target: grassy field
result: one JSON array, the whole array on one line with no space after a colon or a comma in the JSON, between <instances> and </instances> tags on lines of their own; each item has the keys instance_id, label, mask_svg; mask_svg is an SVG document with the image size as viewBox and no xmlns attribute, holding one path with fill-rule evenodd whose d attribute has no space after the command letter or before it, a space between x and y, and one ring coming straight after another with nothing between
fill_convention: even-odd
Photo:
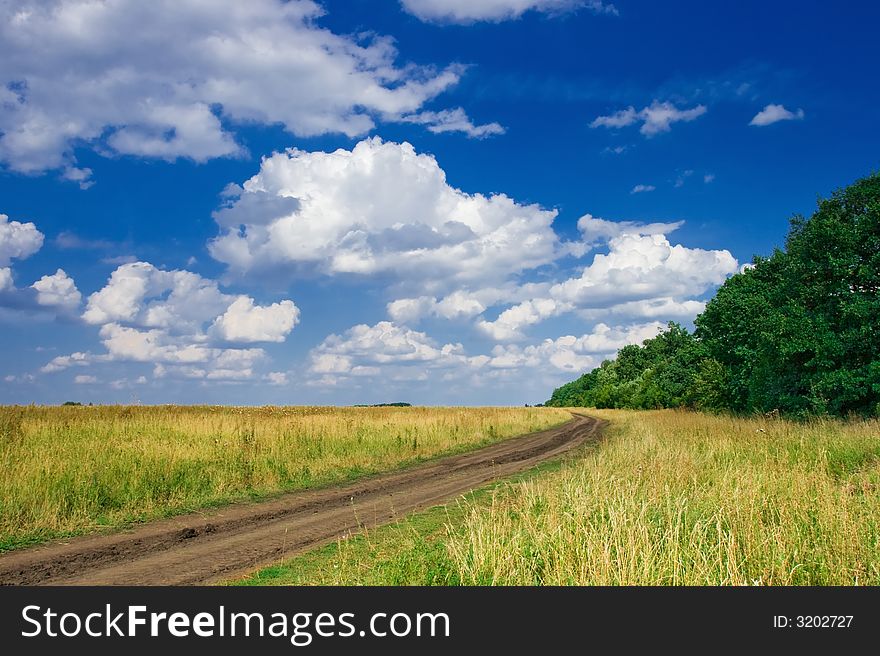
<instances>
[{"instance_id":1,"label":"grassy field","mask_svg":"<svg viewBox=\"0 0 880 656\"><path fill-rule=\"evenodd\" d=\"M248 408L156 406L37 407L0 407L0 552L55 537L83 533L238 500L338 482L441 455L473 448L508 437L558 424L570 418L568 412L552 409L514 408L366 408L276 407Z\"/></svg>"},{"instance_id":2,"label":"grassy field","mask_svg":"<svg viewBox=\"0 0 880 656\"><path fill-rule=\"evenodd\" d=\"M579 459L545 473L493 488L363 536L354 537L263 571L243 583L557 585L826 585L880 585L880 421L794 423L782 420L738 419L678 411L594 411L611 422L604 442Z\"/></svg>"}]
</instances>

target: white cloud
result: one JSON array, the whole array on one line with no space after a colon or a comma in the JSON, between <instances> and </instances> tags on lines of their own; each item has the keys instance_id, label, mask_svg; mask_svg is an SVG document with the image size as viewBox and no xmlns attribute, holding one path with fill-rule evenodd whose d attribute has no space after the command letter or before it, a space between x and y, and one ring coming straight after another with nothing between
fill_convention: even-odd
<instances>
[{"instance_id":1,"label":"white cloud","mask_svg":"<svg viewBox=\"0 0 880 656\"><path fill-rule=\"evenodd\" d=\"M271 385L280 386L284 386L289 384L289 382L287 374L283 372L270 372L263 377Z\"/></svg>"},{"instance_id":2,"label":"white cloud","mask_svg":"<svg viewBox=\"0 0 880 656\"><path fill-rule=\"evenodd\" d=\"M115 250L121 246L109 240L84 238L71 231L65 230L58 234L53 241L56 247L63 250Z\"/></svg>"},{"instance_id":3,"label":"white cloud","mask_svg":"<svg viewBox=\"0 0 880 656\"><path fill-rule=\"evenodd\" d=\"M570 310L574 307L569 303L561 303L551 298L539 298L525 301L504 311L493 321L479 321L477 327L483 332L497 341L517 340L523 337L521 332L522 328L539 323L545 319Z\"/></svg>"},{"instance_id":4,"label":"white cloud","mask_svg":"<svg viewBox=\"0 0 880 656\"><path fill-rule=\"evenodd\" d=\"M147 327L173 329L178 332L198 330L202 324L217 317L226 310L234 298L221 292L216 281L207 279L186 270L161 270L146 261L120 265L112 274L106 286L89 297L83 319L89 324L103 324L118 321Z\"/></svg>"},{"instance_id":5,"label":"white cloud","mask_svg":"<svg viewBox=\"0 0 880 656\"><path fill-rule=\"evenodd\" d=\"M678 109L673 103L654 100L652 104L638 111L631 106L610 115L600 116L592 121L591 127L619 128L628 126L638 122L642 123L640 130L642 134L649 137L670 130L673 123L680 122L690 122L706 113L707 108L701 104L689 109Z\"/></svg>"},{"instance_id":6,"label":"white cloud","mask_svg":"<svg viewBox=\"0 0 880 656\"><path fill-rule=\"evenodd\" d=\"M736 271L737 261L726 251L709 251L670 244L667 235L680 227L683 222L658 222L646 224L632 221L610 221L587 214L580 218L577 225L582 237L581 245L585 251L601 245L607 246L609 253L596 255L590 265L584 267L580 275L554 283L546 282L458 290L444 297L426 295L396 299L386 305L389 316L397 323L414 323L426 317L448 319L478 318L474 325L480 333L500 342L526 339L525 329L551 318L573 312L592 320L602 320L604 316L625 319L690 320L704 308L703 302L692 297L702 294ZM483 316L488 309L503 304L511 304L491 320Z\"/></svg>"},{"instance_id":7,"label":"white cloud","mask_svg":"<svg viewBox=\"0 0 880 656\"><path fill-rule=\"evenodd\" d=\"M709 184L713 182L716 178L715 174L705 174L703 178L703 180L705 184Z\"/></svg>"},{"instance_id":8,"label":"white cloud","mask_svg":"<svg viewBox=\"0 0 880 656\"><path fill-rule=\"evenodd\" d=\"M648 193L657 189L654 185L638 184L631 189L630 194Z\"/></svg>"},{"instance_id":9,"label":"white cloud","mask_svg":"<svg viewBox=\"0 0 880 656\"><path fill-rule=\"evenodd\" d=\"M97 378L92 375L75 375L73 382L76 384L94 384L98 382Z\"/></svg>"},{"instance_id":10,"label":"white cloud","mask_svg":"<svg viewBox=\"0 0 880 656\"><path fill-rule=\"evenodd\" d=\"M595 245L597 241L606 241L624 234L653 235L666 235L682 226L684 222L680 221L671 223L659 222L647 224L631 221L611 221L596 217L590 214L586 214L577 221L577 226L585 242Z\"/></svg>"},{"instance_id":11,"label":"white cloud","mask_svg":"<svg viewBox=\"0 0 880 656\"><path fill-rule=\"evenodd\" d=\"M20 319L24 317L28 320L39 318L43 320L51 319L53 315L44 311L48 308L68 312L77 310L82 298L73 279L62 269L58 268L54 274L43 276L31 285L29 289L19 289L15 287L12 268L8 266L13 259L25 259L39 251L44 242L44 235L30 222L9 221L6 215L0 213L0 303L3 315Z\"/></svg>"},{"instance_id":12,"label":"white cloud","mask_svg":"<svg viewBox=\"0 0 880 656\"><path fill-rule=\"evenodd\" d=\"M429 131L436 134L451 132L461 132L472 138L482 139L491 136L505 134L505 128L496 122L476 126L461 107L455 109L436 112L432 111L425 111L401 117L401 121L415 124L426 125Z\"/></svg>"},{"instance_id":13,"label":"white cloud","mask_svg":"<svg viewBox=\"0 0 880 656\"><path fill-rule=\"evenodd\" d=\"M427 316L433 316L448 319L470 318L481 314L487 307L482 299L495 296L494 290L483 290L479 293L473 293L462 290L458 290L439 300L435 297L423 296L416 298L406 298L393 301L387 304L387 310L390 317L396 321L405 322L415 321Z\"/></svg>"},{"instance_id":14,"label":"white cloud","mask_svg":"<svg viewBox=\"0 0 880 656\"><path fill-rule=\"evenodd\" d=\"M110 387L117 390L132 389L136 386L147 384L148 380L145 376L141 375L135 379L123 378L110 381Z\"/></svg>"},{"instance_id":15,"label":"white cloud","mask_svg":"<svg viewBox=\"0 0 880 656\"><path fill-rule=\"evenodd\" d=\"M121 360L126 361L192 365L197 364L211 365L213 369L245 369L250 370L254 363L266 356L262 349L234 349L216 348L182 337L174 336L160 329L143 330L114 323L102 325L99 333L111 361Z\"/></svg>"},{"instance_id":16,"label":"white cloud","mask_svg":"<svg viewBox=\"0 0 880 656\"><path fill-rule=\"evenodd\" d=\"M345 359L354 356L364 358L376 363L384 363L394 361L418 361L425 362L440 359L445 353L456 350L460 346L447 344L443 347L437 347L424 333L384 321L371 326L363 324L357 325L348 330L344 336L330 335L317 350L317 355L331 355L335 357L331 371L339 372Z\"/></svg>"},{"instance_id":17,"label":"white cloud","mask_svg":"<svg viewBox=\"0 0 880 656\"><path fill-rule=\"evenodd\" d=\"M688 178L694 175L694 170L688 169L679 174L674 184L674 188L678 188L683 187Z\"/></svg>"},{"instance_id":18,"label":"white cloud","mask_svg":"<svg viewBox=\"0 0 880 656\"><path fill-rule=\"evenodd\" d=\"M81 293L77 288L73 279L69 277L65 271L59 268L54 274L44 276L34 283L31 287L37 291L37 304L44 306L57 307L62 309L73 310L79 307L82 297Z\"/></svg>"},{"instance_id":19,"label":"white cloud","mask_svg":"<svg viewBox=\"0 0 880 656\"><path fill-rule=\"evenodd\" d=\"M299 320L299 310L292 301L286 300L264 307L255 306L253 299L246 296L239 296L213 324L213 328L224 340L243 343L248 342L283 342Z\"/></svg>"},{"instance_id":20,"label":"white cloud","mask_svg":"<svg viewBox=\"0 0 880 656\"><path fill-rule=\"evenodd\" d=\"M397 144L374 138L359 142L351 151L341 149L330 153L293 150L264 158L259 172L242 186L227 190L227 205L214 214L222 234L208 245L213 256L239 273L263 267L309 267L327 275L352 274L358 275L391 274L398 282L430 292L445 291L477 280L482 285L498 284L518 273L552 262L564 247L551 226L557 212L534 205L522 205L503 194L470 194L447 185L445 173L432 155L418 154L409 143Z\"/></svg>"},{"instance_id":21,"label":"white cloud","mask_svg":"<svg viewBox=\"0 0 880 656\"><path fill-rule=\"evenodd\" d=\"M112 274L104 288L90 295L83 317L87 323L97 324L125 323L145 328L165 330L175 334L197 334L203 331L204 324L211 323L226 341L282 341L297 322L299 311L291 301L287 300L264 307L256 306L252 298L245 296L233 296L220 291L217 282L185 270L162 270L146 262L137 262L119 266Z\"/></svg>"},{"instance_id":22,"label":"white cloud","mask_svg":"<svg viewBox=\"0 0 880 656\"><path fill-rule=\"evenodd\" d=\"M553 14L584 8L598 14L618 15L618 11L613 4L596 0L401 0L401 4L405 10L426 22L457 23L472 23L478 21L498 22L517 18L527 11L535 11Z\"/></svg>"},{"instance_id":23,"label":"white cloud","mask_svg":"<svg viewBox=\"0 0 880 656\"><path fill-rule=\"evenodd\" d=\"M682 245L674 245L662 234L641 235L632 233L624 233L610 240L608 254L597 254L591 264L585 268L580 276L555 285L550 289L550 295L557 299L577 304L582 307L606 307L609 301L616 303L632 300L666 297L685 297L702 293L713 285L721 284L730 275L736 272L738 264L735 258L726 250L691 249Z\"/></svg>"},{"instance_id":24,"label":"white cloud","mask_svg":"<svg viewBox=\"0 0 880 656\"><path fill-rule=\"evenodd\" d=\"M13 375L8 375L4 376L3 380L8 383L33 383L36 378L33 374L24 374L19 376Z\"/></svg>"},{"instance_id":25,"label":"white cloud","mask_svg":"<svg viewBox=\"0 0 880 656\"><path fill-rule=\"evenodd\" d=\"M685 307L688 313L698 305L687 305L687 299L703 293L737 271L738 263L727 250L692 249L679 245L672 245L663 233L642 234L635 231L621 233L609 239L609 253L596 255L590 265L584 268L580 276L552 285L545 297L531 299L507 309L494 321L480 321L477 327L498 341L522 339L522 329L550 318L576 309L592 310L616 307L619 313L628 316L673 318L681 315ZM586 227L597 221L591 217Z\"/></svg>"},{"instance_id":26,"label":"white cloud","mask_svg":"<svg viewBox=\"0 0 880 656\"><path fill-rule=\"evenodd\" d=\"M59 356L43 367L42 372L58 371L69 367L116 361L153 363L155 377L174 376L210 380L242 380L256 377L255 366L267 358L265 351L259 348L229 348L228 343L283 342L298 321L299 311L292 301L286 300L260 307L248 296L233 296L220 291L217 282L183 270L162 270L145 261L118 266L103 288L89 296L83 316L86 323L100 326L99 336L106 350L104 354L77 353L67 356Z\"/></svg>"},{"instance_id":27,"label":"white cloud","mask_svg":"<svg viewBox=\"0 0 880 656\"><path fill-rule=\"evenodd\" d=\"M425 103L458 81L464 69L456 65L439 70L430 67L396 64L397 54L391 38L371 35L340 36L318 25L324 8L312 0L252 0L248 2L185 0L145 3L138 0L99 2L92 0L16 0L0 7L0 162L24 173L61 168L62 176L85 187L91 183L89 169L75 166L74 147L87 144L103 154L124 154L173 160L182 156L198 161L238 155L244 151L229 128L250 123L279 126L300 137L339 132L350 137L370 131L378 120L392 120L418 112Z\"/></svg>"},{"instance_id":28,"label":"white cloud","mask_svg":"<svg viewBox=\"0 0 880 656\"><path fill-rule=\"evenodd\" d=\"M353 387L367 390L375 378L381 378L383 388L392 388L399 383L405 386L399 389L412 390L414 384L439 380L474 389L492 383L507 383L515 386L538 381L539 387L557 385L567 376L593 368L627 344L639 343L657 334L665 326L660 321L613 327L599 322L591 331L579 337L568 335L528 345L496 345L489 354L468 356L460 344L447 344L441 347L427 335L389 322L381 322L373 326L355 326L343 335L332 335L310 353L310 384L334 388Z\"/></svg>"},{"instance_id":29,"label":"white cloud","mask_svg":"<svg viewBox=\"0 0 880 656\"><path fill-rule=\"evenodd\" d=\"M9 265L12 259L25 259L35 253L42 247L44 236L36 227L34 223L23 223L16 221L9 221L7 215L0 213L0 267L5 267Z\"/></svg>"},{"instance_id":30,"label":"white cloud","mask_svg":"<svg viewBox=\"0 0 880 656\"><path fill-rule=\"evenodd\" d=\"M618 128L629 126L639 120L640 113L636 111L634 107L632 106L618 111L610 115L600 116L593 120L591 124L593 128L597 127Z\"/></svg>"},{"instance_id":31,"label":"white cloud","mask_svg":"<svg viewBox=\"0 0 880 656\"><path fill-rule=\"evenodd\" d=\"M80 168L73 166L67 166L62 173L63 179L77 183L81 190L86 190L94 185L94 180L91 179L93 172L91 168Z\"/></svg>"},{"instance_id":32,"label":"white cloud","mask_svg":"<svg viewBox=\"0 0 880 656\"><path fill-rule=\"evenodd\" d=\"M457 367L478 368L488 360L485 356L474 358L467 357L461 344L457 343L438 344L424 333L385 320L372 326L362 324L354 326L341 335L331 334L318 346L311 351L309 358L309 373L317 377L313 382L320 385L335 385L344 380L382 375L395 380L425 380L429 370Z\"/></svg>"},{"instance_id":33,"label":"white cloud","mask_svg":"<svg viewBox=\"0 0 880 656\"><path fill-rule=\"evenodd\" d=\"M783 105L777 104L768 104L752 118L749 125L754 126L766 126L780 121L791 120L798 120L803 119L805 115L803 109L798 109L794 112L787 110Z\"/></svg>"},{"instance_id":34,"label":"white cloud","mask_svg":"<svg viewBox=\"0 0 880 656\"><path fill-rule=\"evenodd\" d=\"M577 337L570 335L563 336L556 339L545 339L541 343L524 347L516 345L498 345L493 349L491 358L486 365L490 368L503 369L519 369L528 368L537 370L549 366L558 370L572 373L585 371L596 366L624 346L639 343L658 334L665 327L660 321L623 327L611 327L603 323L597 324L590 333Z\"/></svg>"},{"instance_id":35,"label":"white cloud","mask_svg":"<svg viewBox=\"0 0 880 656\"><path fill-rule=\"evenodd\" d=\"M524 283L514 282L497 287L463 288L439 298L434 296L424 296L398 299L388 303L385 308L392 319L401 323L410 323L419 321L427 317L432 317L449 320L469 319L480 315L488 308L504 303L520 302L546 294L550 287L550 282ZM577 242L585 250L592 246L581 242Z\"/></svg>"},{"instance_id":36,"label":"white cloud","mask_svg":"<svg viewBox=\"0 0 880 656\"><path fill-rule=\"evenodd\" d=\"M104 257L100 259L101 263L111 265L120 266L118 265L129 264L134 263L138 261L138 257L131 255L120 255L116 256Z\"/></svg>"},{"instance_id":37,"label":"white cloud","mask_svg":"<svg viewBox=\"0 0 880 656\"><path fill-rule=\"evenodd\" d=\"M85 352L75 352L69 355L55 357L51 361L41 368L40 372L49 373L64 370L74 366L87 366L92 360L92 354Z\"/></svg>"},{"instance_id":38,"label":"white cloud","mask_svg":"<svg viewBox=\"0 0 880 656\"><path fill-rule=\"evenodd\" d=\"M698 300L686 300L680 301L670 297L662 297L651 299L633 301L612 305L606 308L581 310L578 314L583 317L592 320L598 320L614 318L634 319L639 318L646 319L691 321L705 309L706 303Z\"/></svg>"}]
</instances>

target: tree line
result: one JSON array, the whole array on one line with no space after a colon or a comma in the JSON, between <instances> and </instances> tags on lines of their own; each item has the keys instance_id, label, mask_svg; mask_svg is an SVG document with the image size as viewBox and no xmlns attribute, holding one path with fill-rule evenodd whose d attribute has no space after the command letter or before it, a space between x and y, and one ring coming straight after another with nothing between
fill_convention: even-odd
<instances>
[{"instance_id":1,"label":"tree line","mask_svg":"<svg viewBox=\"0 0 880 656\"><path fill-rule=\"evenodd\" d=\"M793 416L838 415L880 416L880 188L880 174L873 174L821 200L811 218L793 216L784 249L777 248L769 257L754 257L750 266L727 280L696 319L694 333L673 322L654 338L622 348L615 358L554 391L546 405L563 407L638 408L686 407L744 413L775 412Z\"/></svg>"}]
</instances>

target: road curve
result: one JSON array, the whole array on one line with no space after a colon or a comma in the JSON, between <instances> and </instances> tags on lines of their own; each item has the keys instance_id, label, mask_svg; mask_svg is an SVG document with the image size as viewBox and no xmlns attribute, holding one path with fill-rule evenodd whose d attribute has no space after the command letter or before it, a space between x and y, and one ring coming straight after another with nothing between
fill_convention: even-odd
<instances>
[{"instance_id":1,"label":"road curve","mask_svg":"<svg viewBox=\"0 0 880 656\"><path fill-rule=\"evenodd\" d=\"M570 421L558 427L510 439L473 451L433 460L413 467L373 476L339 486L289 493L267 501L235 504L218 509L153 522L111 535L87 536L0 555L0 584L23 585L188 585L213 583L234 578L292 555L373 526L384 524L417 510L442 503L486 483L519 472L599 438L603 421L577 414Z\"/></svg>"}]
</instances>

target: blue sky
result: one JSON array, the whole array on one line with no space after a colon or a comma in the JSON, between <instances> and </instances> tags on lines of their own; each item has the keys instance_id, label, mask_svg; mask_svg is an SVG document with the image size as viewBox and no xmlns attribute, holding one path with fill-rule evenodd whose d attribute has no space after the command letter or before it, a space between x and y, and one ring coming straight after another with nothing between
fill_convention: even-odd
<instances>
[{"instance_id":1,"label":"blue sky","mask_svg":"<svg viewBox=\"0 0 880 656\"><path fill-rule=\"evenodd\" d=\"M65 1L4 3L0 20L0 402L357 403L396 401L431 404L518 404L544 401L555 386L595 366L622 346L650 337L668 320L690 323L720 283L753 257L782 245L792 213L811 213L817 198L879 168L877 8L873 3L509 0L362 0L146 3Z\"/></svg>"}]
</instances>

